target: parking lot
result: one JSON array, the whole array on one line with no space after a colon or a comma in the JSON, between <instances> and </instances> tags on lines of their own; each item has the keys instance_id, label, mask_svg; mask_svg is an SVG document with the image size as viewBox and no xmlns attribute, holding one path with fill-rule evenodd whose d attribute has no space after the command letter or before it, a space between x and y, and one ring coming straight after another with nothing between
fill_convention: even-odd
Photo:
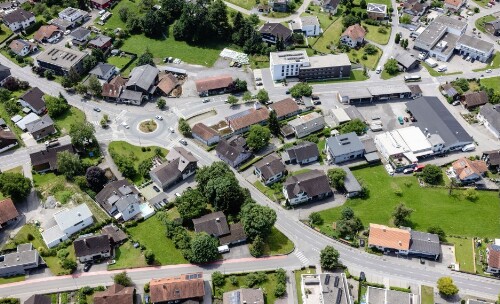
<instances>
[{"instance_id":1,"label":"parking lot","mask_svg":"<svg viewBox=\"0 0 500 304\"><path fill-rule=\"evenodd\" d=\"M357 106L357 108L363 116L368 123L374 121L374 118L380 118L376 120L381 122L383 130L378 132L388 131L408 126L406 122L402 125L398 122L398 116L404 117L409 115L405 111L406 107L405 103L409 100L402 100L400 101L392 101L389 103L385 103L371 104L363 106ZM368 131L368 134L373 133L372 131Z\"/></svg>"}]
</instances>

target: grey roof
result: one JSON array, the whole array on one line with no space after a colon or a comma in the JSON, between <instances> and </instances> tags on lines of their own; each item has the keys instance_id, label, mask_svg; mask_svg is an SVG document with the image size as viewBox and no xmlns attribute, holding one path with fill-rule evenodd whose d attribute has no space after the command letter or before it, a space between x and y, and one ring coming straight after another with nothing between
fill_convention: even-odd
<instances>
[{"instance_id":1,"label":"grey roof","mask_svg":"<svg viewBox=\"0 0 500 304\"><path fill-rule=\"evenodd\" d=\"M102 228L101 233L107 235L112 243L119 243L129 238L128 237L119 227L118 227L113 224L111 224Z\"/></svg>"},{"instance_id":2,"label":"grey roof","mask_svg":"<svg viewBox=\"0 0 500 304\"><path fill-rule=\"evenodd\" d=\"M56 222L58 227L63 231L73 226L77 223L93 216L89 208L86 204L81 204L71 209L66 209L54 214L54 218Z\"/></svg>"},{"instance_id":3,"label":"grey roof","mask_svg":"<svg viewBox=\"0 0 500 304\"><path fill-rule=\"evenodd\" d=\"M260 171L264 179L268 179L276 175L285 171L286 171L285 165L282 162L279 156L273 153L265 157L256 163L255 162L254 167Z\"/></svg>"},{"instance_id":4,"label":"grey roof","mask_svg":"<svg viewBox=\"0 0 500 304\"><path fill-rule=\"evenodd\" d=\"M270 22L263 24L259 30L260 34L267 34L272 35L276 37L280 37L282 39L286 41L290 38L292 34L292 30L285 26L280 23L273 23Z\"/></svg>"},{"instance_id":5,"label":"grey roof","mask_svg":"<svg viewBox=\"0 0 500 304\"><path fill-rule=\"evenodd\" d=\"M418 96L422 94L422 91L419 85L408 85L409 88L413 96Z\"/></svg>"},{"instance_id":6,"label":"grey roof","mask_svg":"<svg viewBox=\"0 0 500 304\"><path fill-rule=\"evenodd\" d=\"M326 143L332 156L338 156L351 153L357 151L364 151L364 145L354 131L350 133L344 134L328 138Z\"/></svg>"},{"instance_id":7,"label":"grey roof","mask_svg":"<svg viewBox=\"0 0 500 304\"><path fill-rule=\"evenodd\" d=\"M222 211L217 211L219 212L214 212L192 220L194 225L195 232L205 232L210 235L219 236L229 234L230 232L226 217Z\"/></svg>"},{"instance_id":8,"label":"grey roof","mask_svg":"<svg viewBox=\"0 0 500 304\"><path fill-rule=\"evenodd\" d=\"M365 87L358 87L356 88L342 88L339 92L340 96L344 97L348 97L350 99L366 98L370 98L373 96L372 95L369 89Z\"/></svg>"},{"instance_id":9,"label":"grey roof","mask_svg":"<svg viewBox=\"0 0 500 304\"><path fill-rule=\"evenodd\" d=\"M245 232L241 223L230 224L230 233L226 235L218 237L221 245L230 244L235 242L239 242L247 239Z\"/></svg>"},{"instance_id":10,"label":"grey roof","mask_svg":"<svg viewBox=\"0 0 500 304\"><path fill-rule=\"evenodd\" d=\"M76 66L82 59L88 55L87 53L79 51L74 49L70 49L59 46L52 46L48 48L42 53L36 57L36 61L40 61L63 68L68 70L72 67Z\"/></svg>"},{"instance_id":11,"label":"grey roof","mask_svg":"<svg viewBox=\"0 0 500 304\"><path fill-rule=\"evenodd\" d=\"M482 39L477 38L469 35L462 35L459 39L457 44L466 46L469 48L475 49L485 53L487 53L494 48L493 44Z\"/></svg>"},{"instance_id":12,"label":"grey roof","mask_svg":"<svg viewBox=\"0 0 500 304\"><path fill-rule=\"evenodd\" d=\"M467 27L467 23L451 17L444 15L440 15L434 19L433 23L437 23L445 26L451 28L458 30L462 30L462 29Z\"/></svg>"},{"instance_id":13,"label":"grey roof","mask_svg":"<svg viewBox=\"0 0 500 304\"><path fill-rule=\"evenodd\" d=\"M43 100L44 94L38 87L33 87L21 96L20 99L23 100L31 106L35 111L39 111L43 109L46 105L44 99Z\"/></svg>"},{"instance_id":14,"label":"grey roof","mask_svg":"<svg viewBox=\"0 0 500 304\"><path fill-rule=\"evenodd\" d=\"M34 17L34 13L26 11L20 8L8 14L3 17L3 21L8 25L14 23L20 23L28 20L33 17Z\"/></svg>"},{"instance_id":15,"label":"grey roof","mask_svg":"<svg viewBox=\"0 0 500 304\"><path fill-rule=\"evenodd\" d=\"M103 35L100 35L95 38L89 41L89 44L99 47L101 47L110 41L111 41L111 38L107 36Z\"/></svg>"},{"instance_id":16,"label":"grey roof","mask_svg":"<svg viewBox=\"0 0 500 304\"><path fill-rule=\"evenodd\" d=\"M436 97L426 96L407 102L407 108L417 120L414 124L421 129L424 134L439 134L447 146L455 144L458 142L472 142L472 138L450 112L446 108L440 100Z\"/></svg>"},{"instance_id":17,"label":"grey roof","mask_svg":"<svg viewBox=\"0 0 500 304\"><path fill-rule=\"evenodd\" d=\"M387 5L376 3L368 3L367 6L367 12L382 13L386 13L387 11Z\"/></svg>"},{"instance_id":18,"label":"grey roof","mask_svg":"<svg viewBox=\"0 0 500 304\"><path fill-rule=\"evenodd\" d=\"M30 154L30 158L32 166L36 166L45 164L49 164L50 169L57 170L57 154L64 151L67 151L71 153L74 153L73 145L69 144L66 145L61 145L56 147L50 148L36 152Z\"/></svg>"},{"instance_id":19,"label":"grey roof","mask_svg":"<svg viewBox=\"0 0 500 304\"><path fill-rule=\"evenodd\" d=\"M4 119L0 118L0 126L2 126L6 125L6 123Z\"/></svg>"},{"instance_id":20,"label":"grey roof","mask_svg":"<svg viewBox=\"0 0 500 304\"><path fill-rule=\"evenodd\" d=\"M432 48L437 41L446 31L447 27L444 25L439 23L433 22L427 26L427 28L416 38L415 43L419 43L425 45L428 49Z\"/></svg>"},{"instance_id":21,"label":"grey roof","mask_svg":"<svg viewBox=\"0 0 500 304\"><path fill-rule=\"evenodd\" d=\"M111 70L115 68L116 67L110 64L106 63L99 62L89 73L98 77L103 77Z\"/></svg>"},{"instance_id":22,"label":"grey roof","mask_svg":"<svg viewBox=\"0 0 500 304\"><path fill-rule=\"evenodd\" d=\"M349 168L345 167L343 169L346 173L346 175L344 179L344 186L345 190L349 193L354 192L360 192L362 189L361 185L359 183Z\"/></svg>"},{"instance_id":23,"label":"grey roof","mask_svg":"<svg viewBox=\"0 0 500 304\"><path fill-rule=\"evenodd\" d=\"M302 24L305 25L315 25L319 27L320 25L319 20L317 16L301 16L300 19Z\"/></svg>"},{"instance_id":24,"label":"grey roof","mask_svg":"<svg viewBox=\"0 0 500 304\"><path fill-rule=\"evenodd\" d=\"M112 210L114 205L120 200L120 198L133 193L134 200L139 201L138 197L136 196L139 192L128 180L122 179L124 180L119 180L106 184L101 191L97 194L95 198L96 202L100 204L108 213Z\"/></svg>"},{"instance_id":25,"label":"grey roof","mask_svg":"<svg viewBox=\"0 0 500 304\"><path fill-rule=\"evenodd\" d=\"M485 22L485 26L487 24L493 26L493 27L495 30L499 30L500 28L500 20L498 19L488 22Z\"/></svg>"},{"instance_id":26,"label":"grey roof","mask_svg":"<svg viewBox=\"0 0 500 304\"><path fill-rule=\"evenodd\" d=\"M496 105L492 105L491 103L488 103L483 106L480 109L479 113L487 120L491 127L495 128L498 131L500 131L500 106Z\"/></svg>"},{"instance_id":27,"label":"grey roof","mask_svg":"<svg viewBox=\"0 0 500 304\"><path fill-rule=\"evenodd\" d=\"M154 83L159 72L157 68L150 65L143 65L134 68L131 73L129 79L126 84L126 87L130 89L129 86L137 86L146 91L149 91L150 87L155 84Z\"/></svg>"},{"instance_id":28,"label":"grey roof","mask_svg":"<svg viewBox=\"0 0 500 304\"><path fill-rule=\"evenodd\" d=\"M108 235L98 235L94 236L91 236L79 238L73 242L75 252L75 256L79 258L79 257L83 257L91 255L99 254L105 251L111 251L111 247L110 242Z\"/></svg>"},{"instance_id":29,"label":"grey roof","mask_svg":"<svg viewBox=\"0 0 500 304\"><path fill-rule=\"evenodd\" d=\"M12 267L18 265L24 265L32 263L35 263L39 261L39 257L37 249L33 249L31 242L26 244L22 244L17 246L16 252L10 253L3 255L3 259L0 262L0 269L5 268Z\"/></svg>"},{"instance_id":30,"label":"grey roof","mask_svg":"<svg viewBox=\"0 0 500 304\"><path fill-rule=\"evenodd\" d=\"M396 61L406 69L417 62L417 59L406 52L402 53L398 53L394 58Z\"/></svg>"},{"instance_id":31,"label":"grey roof","mask_svg":"<svg viewBox=\"0 0 500 304\"><path fill-rule=\"evenodd\" d=\"M45 295L35 294L28 298L24 303L25 304L50 304L52 303L50 298L49 297Z\"/></svg>"},{"instance_id":32,"label":"grey roof","mask_svg":"<svg viewBox=\"0 0 500 304\"><path fill-rule=\"evenodd\" d=\"M323 273L319 275L319 280L322 287L324 303L329 303L346 304L350 303L347 298L349 293L344 289L345 285L342 275L339 273ZM325 278L329 277L328 282ZM389 303L392 304L397 304L395 303Z\"/></svg>"},{"instance_id":33,"label":"grey roof","mask_svg":"<svg viewBox=\"0 0 500 304\"><path fill-rule=\"evenodd\" d=\"M416 231L411 229L410 234L411 232L410 247L410 251L414 251L421 252L426 254L435 255L440 255L441 250L440 249L440 243L438 235L425 232Z\"/></svg>"},{"instance_id":34,"label":"grey roof","mask_svg":"<svg viewBox=\"0 0 500 304\"><path fill-rule=\"evenodd\" d=\"M401 291L391 290L386 290L386 303L410 304L412 303L411 299L412 295L413 294Z\"/></svg>"},{"instance_id":35,"label":"grey roof","mask_svg":"<svg viewBox=\"0 0 500 304\"><path fill-rule=\"evenodd\" d=\"M319 157L319 153L318 146L314 143L308 142L304 142L296 146L290 148L286 150L290 159L296 159L296 161L300 163L304 160L309 159L315 157Z\"/></svg>"},{"instance_id":36,"label":"grey roof","mask_svg":"<svg viewBox=\"0 0 500 304\"><path fill-rule=\"evenodd\" d=\"M2 81L11 75L10 68L5 66L1 64L0 65L0 81Z\"/></svg>"},{"instance_id":37,"label":"grey roof","mask_svg":"<svg viewBox=\"0 0 500 304\"><path fill-rule=\"evenodd\" d=\"M318 170L312 170L307 172L296 175L291 176L287 178L283 185L284 188L287 192L289 199L295 198L299 193L305 192L309 197L313 197L318 195L327 193L331 192L331 190L328 179L324 171Z\"/></svg>"},{"instance_id":38,"label":"grey roof","mask_svg":"<svg viewBox=\"0 0 500 304\"><path fill-rule=\"evenodd\" d=\"M54 125L53 121L48 114L46 114L39 119L32 122L26 124L26 128L29 133L33 133L44 129L48 127L50 127Z\"/></svg>"},{"instance_id":39,"label":"grey roof","mask_svg":"<svg viewBox=\"0 0 500 304\"><path fill-rule=\"evenodd\" d=\"M302 70L314 69L321 68L339 67L344 66L352 66L349 58L346 53L342 53L336 55L332 54L313 56L309 57L310 66L303 66L299 68Z\"/></svg>"},{"instance_id":40,"label":"grey roof","mask_svg":"<svg viewBox=\"0 0 500 304\"><path fill-rule=\"evenodd\" d=\"M386 303L391 304L412 304L411 298L413 294L404 292L385 289L378 288L369 286L367 294L367 303L370 304Z\"/></svg>"},{"instance_id":41,"label":"grey roof","mask_svg":"<svg viewBox=\"0 0 500 304\"><path fill-rule=\"evenodd\" d=\"M50 24L52 24L56 26L60 29L64 30L71 26L72 23L70 21L60 18L55 18L50 21Z\"/></svg>"},{"instance_id":42,"label":"grey roof","mask_svg":"<svg viewBox=\"0 0 500 304\"><path fill-rule=\"evenodd\" d=\"M289 122L289 126L290 125L296 129L299 128L311 128L315 127L318 123L324 125L325 123L324 116L319 113L315 112L311 112L311 113L300 116L296 118Z\"/></svg>"},{"instance_id":43,"label":"grey roof","mask_svg":"<svg viewBox=\"0 0 500 304\"><path fill-rule=\"evenodd\" d=\"M339 0L324 0L322 6L326 8L330 8L335 9L337 8L341 1Z\"/></svg>"},{"instance_id":44,"label":"grey roof","mask_svg":"<svg viewBox=\"0 0 500 304\"><path fill-rule=\"evenodd\" d=\"M141 101L143 97L143 93L141 92L125 89L123 89L119 97L121 99L128 100Z\"/></svg>"},{"instance_id":45,"label":"grey roof","mask_svg":"<svg viewBox=\"0 0 500 304\"><path fill-rule=\"evenodd\" d=\"M223 139L217 144L216 149L217 154L221 155L225 158L232 162L236 160L240 154L245 153L250 153L246 146L246 141L243 137L239 136L228 140Z\"/></svg>"},{"instance_id":46,"label":"grey roof","mask_svg":"<svg viewBox=\"0 0 500 304\"><path fill-rule=\"evenodd\" d=\"M174 147L167 156L167 162L166 162L155 168L150 171L150 174L154 175L162 184L168 183L172 181L176 180L182 176L186 168L194 163L197 163L197 159L192 153L181 147Z\"/></svg>"},{"instance_id":47,"label":"grey roof","mask_svg":"<svg viewBox=\"0 0 500 304\"><path fill-rule=\"evenodd\" d=\"M26 129L26 125L39 119L41 118L35 113L29 113L29 114L23 117L19 120L16 123L16 124L20 129L24 130ZM14 119L14 118L15 117L11 118Z\"/></svg>"},{"instance_id":48,"label":"grey roof","mask_svg":"<svg viewBox=\"0 0 500 304\"><path fill-rule=\"evenodd\" d=\"M446 95L450 97L453 97L457 95L458 93L458 91L450 84L452 83L447 83L443 85L442 84L442 88Z\"/></svg>"},{"instance_id":49,"label":"grey roof","mask_svg":"<svg viewBox=\"0 0 500 304\"><path fill-rule=\"evenodd\" d=\"M364 147L365 153L369 153L376 152L378 151L374 142L374 139L370 137L368 138L363 138L365 139L361 140L362 142Z\"/></svg>"},{"instance_id":50,"label":"grey roof","mask_svg":"<svg viewBox=\"0 0 500 304\"><path fill-rule=\"evenodd\" d=\"M260 304L264 304L264 295L262 289L241 288L236 290L231 291L223 293L223 304L241 304L245 303Z\"/></svg>"},{"instance_id":51,"label":"grey roof","mask_svg":"<svg viewBox=\"0 0 500 304\"><path fill-rule=\"evenodd\" d=\"M344 110L347 114L351 120L358 119L362 121L365 121L365 119L363 116L355 106L350 106L344 109Z\"/></svg>"},{"instance_id":52,"label":"grey roof","mask_svg":"<svg viewBox=\"0 0 500 304\"><path fill-rule=\"evenodd\" d=\"M91 32L90 30L80 27L70 33L70 36L77 40L83 40L89 36Z\"/></svg>"},{"instance_id":53,"label":"grey roof","mask_svg":"<svg viewBox=\"0 0 500 304\"><path fill-rule=\"evenodd\" d=\"M370 92L373 96L380 96L392 94L396 94L411 93L411 91L408 86L409 85L403 84L393 84L395 85L374 86L368 88Z\"/></svg>"}]
</instances>

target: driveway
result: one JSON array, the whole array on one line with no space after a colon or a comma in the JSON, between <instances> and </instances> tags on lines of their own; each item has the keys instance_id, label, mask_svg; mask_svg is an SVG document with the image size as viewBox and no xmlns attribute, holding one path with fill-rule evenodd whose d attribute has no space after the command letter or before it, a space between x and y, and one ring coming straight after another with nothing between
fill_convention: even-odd
<instances>
[{"instance_id":1,"label":"driveway","mask_svg":"<svg viewBox=\"0 0 500 304\"><path fill-rule=\"evenodd\" d=\"M243 244L238 246L230 247L230 252L222 254L224 260L236 259L247 258L251 258L252 256L250 253L248 244Z\"/></svg>"}]
</instances>

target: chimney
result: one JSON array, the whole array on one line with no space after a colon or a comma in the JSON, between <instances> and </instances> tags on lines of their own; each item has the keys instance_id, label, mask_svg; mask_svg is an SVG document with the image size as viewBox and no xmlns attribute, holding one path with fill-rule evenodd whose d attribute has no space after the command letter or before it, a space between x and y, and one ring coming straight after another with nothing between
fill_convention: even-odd
<instances>
[{"instance_id":1,"label":"chimney","mask_svg":"<svg viewBox=\"0 0 500 304\"><path fill-rule=\"evenodd\" d=\"M400 241L398 241L399 245L402 246L402 242Z\"/></svg>"},{"instance_id":2,"label":"chimney","mask_svg":"<svg viewBox=\"0 0 500 304\"><path fill-rule=\"evenodd\" d=\"M383 232L386 232L386 228L384 226L383 228Z\"/></svg>"},{"instance_id":3,"label":"chimney","mask_svg":"<svg viewBox=\"0 0 500 304\"><path fill-rule=\"evenodd\" d=\"M266 166L270 166L270 163L268 162L267 161Z\"/></svg>"},{"instance_id":4,"label":"chimney","mask_svg":"<svg viewBox=\"0 0 500 304\"><path fill-rule=\"evenodd\" d=\"M220 218L218 216L216 219L216 222L220 222Z\"/></svg>"}]
</instances>

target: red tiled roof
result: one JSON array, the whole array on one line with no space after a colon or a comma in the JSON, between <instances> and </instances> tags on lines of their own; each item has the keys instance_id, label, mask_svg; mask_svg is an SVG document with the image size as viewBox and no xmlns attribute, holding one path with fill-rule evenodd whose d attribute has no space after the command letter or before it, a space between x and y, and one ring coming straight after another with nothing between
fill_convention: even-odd
<instances>
[{"instance_id":1,"label":"red tiled roof","mask_svg":"<svg viewBox=\"0 0 500 304\"><path fill-rule=\"evenodd\" d=\"M491 243L488 247L487 252L488 250L488 256L487 260L488 262L488 266L493 267L491 268L496 268L500 269L500 248L497 247L499 246L493 246Z\"/></svg>"},{"instance_id":2,"label":"red tiled roof","mask_svg":"<svg viewBox=\"0 0 500 304\"><path fill-rule=\"evenodd\" d=\"M221 89L229 87L233 82L233 80L232 76L228 75L219 75L221 76L216 76L202 79L195 81L196 87L198 92L203 92L211 90Z\"/></svg>"},{"instance_id":3,"label":"red tiled roof","mask_svg":"<svg viewBox=\"0 0 500 304\"><path fill-rule=\"evenodd\" d=\"M291 98L287 98L276 102L268 107L275 111L278 118L288 115L295 112L299 111L299 107L295 101Z\"/></svg>"},{"instance_id":4,"label":"red tiled roof","mask_svg":"<svg viewBox=\"0 0 500 304\"><path fill-rule=\"evenodd\" d=\"M219 134L213 129L202 123L198 123L194 125L192 129L192 133L197 135L201 138L205 140L208 140L217 135Z\"/></svg>"},{"instance_id":5,"label":"red tiled roof","mask_svg":"<svg viewBox=\"0 0 500 304\"><path fill-rule=\"evenodd\" d=\"M133 287L125 287L121 285L117 284L113 284L104 291L95 293L93 303L96 304L133 304L134 300L135 288Z\"/></svg>"},{"instance_id":6,"label":"red tiled roof","mask_svg":"<svg viewBox=\"0 0 500 304\"><path fill-rule=\"evenodd\" d=\"M204 282L202 277L202 273L196 273L192 274L184 274L178 277L174 277L159 279L152 279L150 282L150 290L151 302L155 303L188 299L199 298L205 296Z\"/></svg>"},{"instance_id":7,"label":"red tiled roof","mask_svg":"<svg viewBox=\"0 0 500 304\"><path fill-rule=\"evenodd\" d=\"M233 119L228 122L230 126L233 131L239 130L250 126L256 124L260 123L267 120L269 116L269 111L265 108L259 108L257 109L250 109L246 115Z\"/></svg>"},{"instance_id":8,"label":"red tiled roof","mask_svg":"<svg viewBox=\"0 0 500 304\"><path fill-rule=\"evenodd\" d=\"M55 33L53 32L59 31L58 27L54 25L44 25L39 28L39 29L34 35L34 39L38 41L42 41L44 39L49 38Z\"/></svg>"},{"instance_id":9,"label":"red tiled roof","mask_svg":"<svg viewBox=\"0 0 500 304\"><path fill-rule=\"evenodd\" d=\"M359 24L355 24L350 26L343 32L342 36L347 36L351 38L353 40L355 40L359 38L364 38L366 34L366 30L360 25Z\"/></svg>"},{"instance_id":10,"label":"red tiled roof","mask_svg":"<svg viewBox=\"0 0 500 304\"><path fill-rule=\"evenodd\" d=\"M13 202L10 198L8 198L1 201L0 202L0 225L2 225L11 220L14 219L19 216L19 214Z\"/></svg>"},{"instance_id":11,"label":"red tiled roof","mask_svg":"<svg viewBox=\"0 0 500 304\"><path fill-rule=\"evenodd\" d=\"M409 231L397 228L388 227L384 225L374 224L370 224L368 245L373 246L379 246L385 248L389 248L397 250L409 250L411 236Z\"/></svg>"},{"instance_id":12,"label":"red tiled roof","mask_svg":"<svg viewBox=\"0 0 500 304\"><path fill-rule=\"evenodd\" d=\"M488 171L487 165L484 161L480 160L476 160L472 161L467 158L462 158L455 161L452 165L454 170L461 180L465 179L469 176L475 173L481 176Z\"/></svg>"},{"instance_id":13,"label":"red tiled roof","mask_svg":"<svg viewBox=\"0 0 500 304\"><path fill-rule=\"evenodd\" d=\"M169 73L170 74L166 74L161 77L157 87L166 94L168 94L175 88L176 88L179 83L176 77L173 75Z\"/></svg>"},{"instance_id":14,"label":"red tiled roof","mask_svg":"<svg viewBox=\"0 0 500 304\"><path fill-rule=\"evenodd\" d=\"M449 5L455 6L456 7L460 7L462 4L462 0L445 0L445 3Z\"/></svg>"}]
</instances>

